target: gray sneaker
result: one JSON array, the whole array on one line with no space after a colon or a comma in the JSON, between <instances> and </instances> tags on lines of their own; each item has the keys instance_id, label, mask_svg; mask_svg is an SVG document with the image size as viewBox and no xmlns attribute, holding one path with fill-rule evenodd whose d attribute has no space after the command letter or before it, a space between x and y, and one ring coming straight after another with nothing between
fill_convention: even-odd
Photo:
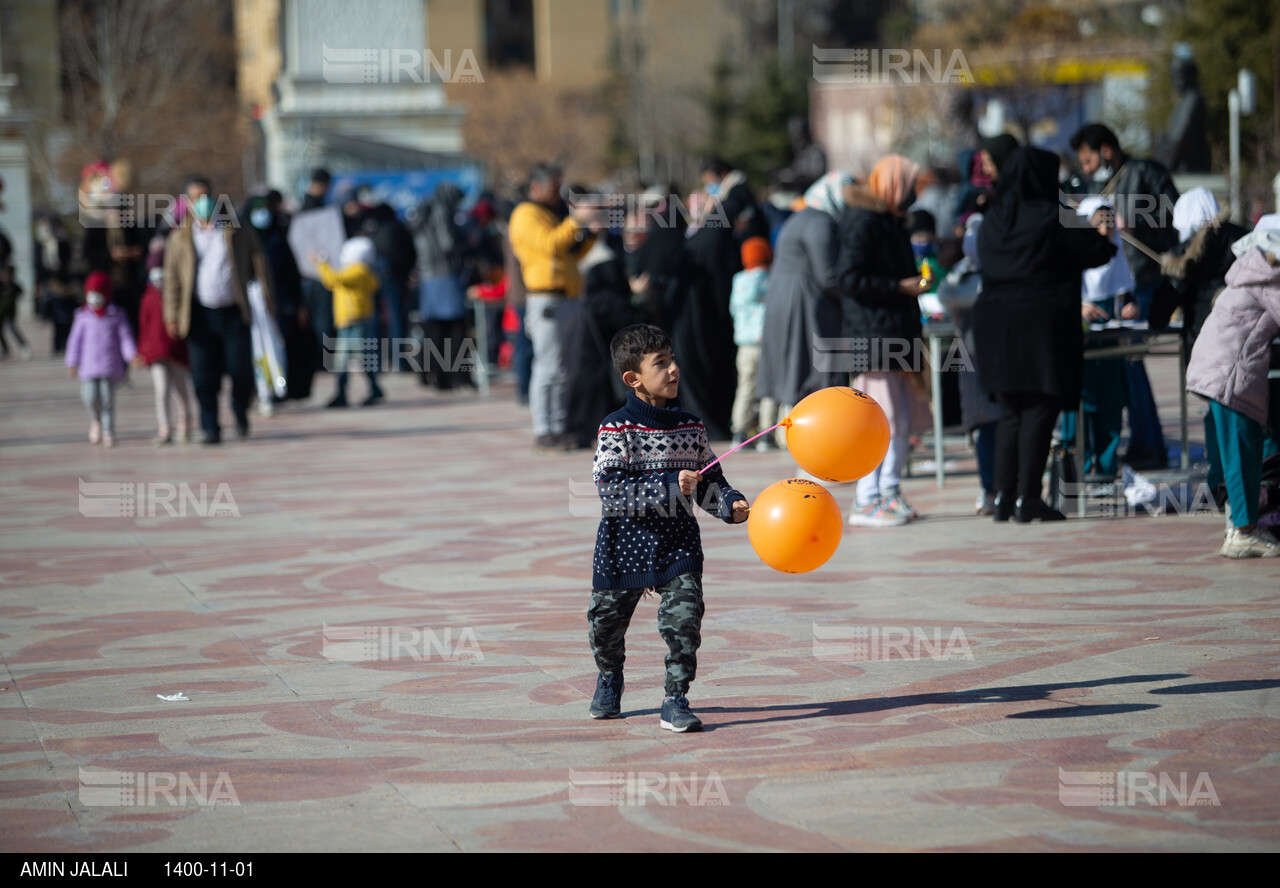
<instances>
[{"instance_id":1,"label":"gray sneaker","mask_svg":"<svg viewBox=\"0 0 1280 888\"><path fill-rule=\"evenodd\" d=\"M1280 557L1280 542L1268 529L1257 527L1251 532L1246 533L1239 528L1232 527L1227 532L1219 554L1225 557L1239 559L1257 557Z\"/></svg>"}]
</instances>

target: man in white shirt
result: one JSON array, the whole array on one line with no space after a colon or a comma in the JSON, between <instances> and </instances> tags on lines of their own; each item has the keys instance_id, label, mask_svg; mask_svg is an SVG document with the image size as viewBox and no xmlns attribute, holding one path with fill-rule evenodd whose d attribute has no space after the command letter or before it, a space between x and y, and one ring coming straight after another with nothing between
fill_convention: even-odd
<instances>
[{"instance_id":1,"label":"man in white shirt","mask_svg":"<svg viewBox=\"0 0 1280 888\"><path fill-rule=\"evenodd\" d=\"M221 443L218 415L218 395L224 373L232 378L232 406L239 438L249 435L248 411L254 392L248 285L255 278L263 288L268 314L272 313L274 284L254 234L243 227L230 210L218 213L224 202L215 203L208 180L196 176L186 183L186 196L190 212L168 237L165 259L164 318L170 336L187 339L193 383L200 409L205 444Z\"/></svg>"}]
</instances>

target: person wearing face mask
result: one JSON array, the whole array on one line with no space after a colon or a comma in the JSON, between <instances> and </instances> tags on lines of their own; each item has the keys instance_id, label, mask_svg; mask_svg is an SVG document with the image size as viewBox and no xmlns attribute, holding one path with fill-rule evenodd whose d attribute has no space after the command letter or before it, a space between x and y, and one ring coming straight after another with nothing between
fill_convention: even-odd
<instances>
[{"instance_id":1,"label":"person wearing face mask","mask_svg":"<svg viewBox=\"0 0 1280 888\"><path fill-rule=\"evenodd\" d=\"M111 303L112 288L108 273L99 271L90 273L85 282L85 305L76 312L68 340L65 359L70 378L80 378L83 400L92 420L88 436L90 443L113 447L115 443L114 414L114 385L125 377L128 363L135 358L138 351L124 311Z\"/></svg>"},{"instance_id":2,"label":"person wearing face mask","mask_svg":"<svg viewBox=\"0 0 1280 888\"><path fill-rule=\"evenodd\" d=\"M845 208L839 223L839 245L836 267L843 309L842 335L849 342L853 387L867 393L884 409L892 432L888 451L882 464L858 482L855 504L849 522L854 525L882 527L903 525L917 516L900 491L901 476L907 460L912 423L912 404L918 399L912 389L922 368L916 364L922 328L918 298L931 283L920 276L904 220L908 209L915 201L914 186L920 167L900 155L888 155L875 165L865 185L853 184L844 186Z\"/></svg>"},{"instance_id":3,"label":"person wearing face mask","mask_svg":"<svg viewBox=\"0 0 1280 888\"><path fill-rule=\"evenodd\" d=\"M170 336L164 325L162 292L164 283L163 254L163 250L150 252L147 259L148 282L140 302L138 352L134 362L134 367L149 367L154 385L158 433L152 444L158 447L168 445L174 442L185 443L189 440L191 408L188 356L185 342ZM177 406L177 425L171 421L170 405L171 395Z\"/></svg>"},{"instance_id":4,"label":"person wearing face mask","mask_svg":"<svg viewBox=\"0 0 1280 888\"><path fill-rule=\"evenodd\" d=\"M1172 216L1179 195L1168 170L1157 161L1131 157L1120 148L1117 135L1105 125L1091 122L1077 131L1070 140L1087 183L1087 190L1108 196L1115 208L1117 229L1145 246L1146 251L1125 240L1122 250L1134 278L1134 297L1138 320L1147 320L1152 304L1163 300L1162 291L1171 285L1162 277L1159 260L1150 258L1174 249L1180 240ZM1149 380L1141 362L1127 362L1130 414L1131 438L1125 461L1137 468L1162 468L1167 465L1168 457Z\"/></svg>"},{"instance_id":5,"label":"person wearing face mask","mask_svg":"<svg viewBox=\"0 0 1280 888\"><path fill-rule=\"evenodd\" d=\"M274 312L274 282L257 239L243 222L222 208L221 200L215 202L209 180L196 176L186 182L186 198L192 209L167 238L164 268L164 322L170 337L186 339L205 444L214 445L222 443L217 403L223 374L232 378L232 406L239 438L249 436L248 412L254 393L248 285L255 278L262 288L267 311Z\"/></svg>"}]
</instances>

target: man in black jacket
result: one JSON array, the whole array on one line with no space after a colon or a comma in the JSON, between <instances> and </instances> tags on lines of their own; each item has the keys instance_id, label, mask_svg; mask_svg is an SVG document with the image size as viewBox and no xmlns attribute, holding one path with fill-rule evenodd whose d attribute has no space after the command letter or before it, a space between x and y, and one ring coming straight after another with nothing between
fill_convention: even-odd
<instances>
[{"instance_id":1,"label":"man in black jacket","mask_svg":"<svg viewBox=\"0 0 1280 888\"><path fill-rule=\"evenodd\" d=\"M1173 209L1179 195L1168 170L1157 161L1131 157L1122 152L1116 134L1103 124L1093 123L1081 128L1070 140L1086 178L1114 200L1118 226L1147 249L1142 249L1126 239L1123 244L1124 255L1135 280L1134 296L1140 320L1146 320L1159 291L1169 286L1162 276L1159 260L1151 258L1174 249L1179 239L1173 224ZM1128 364L1130 444L1124 460L1135 468L1163 468L1167 463L1168 457L1150 384L1142 363Z\"/></svg>"},{"instance_id":2,"label":"man in black jacket","mask_svg":"<svg viewBox=\"0 0 1280 888\"><path fill-rule=\"evenodd\" d=\"M1086 180L1092 180L1089 190L1109 195L1113 198L1121 229L1128 229L1132 236L1156 255L1167 252L1179 243L1172 219L1173 209L1179 195L1168 170L1155 160L1135 158L1124 153L1114 132L1103 124L1091 123L1081 128L1071 139L1070 144L1076 153ZM1151 258L1138 247L1126 242L1122 248L1135 280L1135 296L1142 320L1146 318L1155 292L1161 281L1159 261Z\"/></svg>"}]
</instances>

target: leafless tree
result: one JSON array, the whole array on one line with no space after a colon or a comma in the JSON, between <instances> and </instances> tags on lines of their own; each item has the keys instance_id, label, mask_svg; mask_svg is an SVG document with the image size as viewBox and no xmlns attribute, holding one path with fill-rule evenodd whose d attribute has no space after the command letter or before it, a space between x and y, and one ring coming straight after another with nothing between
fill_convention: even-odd
<instances>
[{"instance_id":1,"label":"leafless tree","mask_svg":"<svg viewBox=\"0 0 1280 888\"><path fill-rule=\"evenodd\" d=\"M96 159L127 159L137 173L136 189L173 191L187 172L198 169L212 178L218 191L237 192L241 189L241 146L246 128L237 107L235 88L235 49L229 0L194 2L187 0L69 0L63 4L60 23L61 49L66 95L65 112L76 150L69 152L60 176L74 177L80 164Z\"/></svg>"}]
</instances>

